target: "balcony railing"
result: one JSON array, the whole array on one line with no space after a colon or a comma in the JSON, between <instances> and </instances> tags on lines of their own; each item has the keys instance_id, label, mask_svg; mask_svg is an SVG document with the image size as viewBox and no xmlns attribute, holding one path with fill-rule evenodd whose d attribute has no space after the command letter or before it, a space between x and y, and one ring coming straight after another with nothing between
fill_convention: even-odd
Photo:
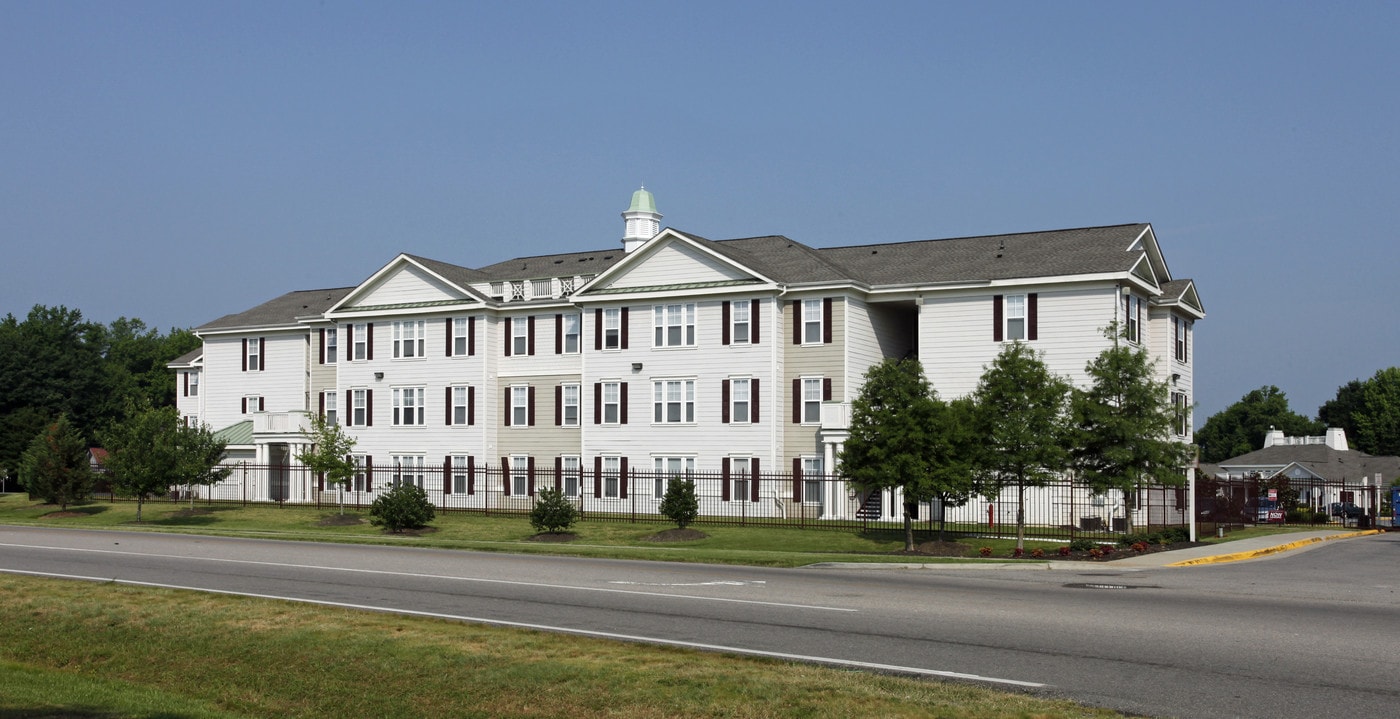
<instances>
[{"instance_id":1,"label":"balcony railing","mask_svg":"<svg viewBox=\"0 0 1400 719\"><path fill-rule=\"evenodd\" d=\"M301 434L309 431L311 425L309 413L297 411L295 412L261 412L253 415L254 429L254 436L264 434Z\"/></svg>"}]
</instances>

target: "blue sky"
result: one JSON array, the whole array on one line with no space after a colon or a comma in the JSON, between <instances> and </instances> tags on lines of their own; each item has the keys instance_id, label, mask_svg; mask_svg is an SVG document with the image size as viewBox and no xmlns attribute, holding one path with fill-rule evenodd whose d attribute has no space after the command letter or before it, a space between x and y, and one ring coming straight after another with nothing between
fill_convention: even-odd
<instances>
[{"instance_id":1,"label":"blue sky","mask_svg":"<svg viewBox=\"0 0 1400 719\"><path fill-rule=\"evenodd\" d=\"M65 305L101 322L135 316L160 329L194 326L295 289L355 285L402 251L475 267L516 256L619 246L622 211L639 183L654 191L665 224L714 239L780 233L816 247L1138 222L1153 222L1173 274L1195 279L1209 316L1196 326L1197 423L1259 385L1276 384L1309 416L1345 382L1400 363L1400 326L1392 312L1399 255L1391 214L1397 209L1400 3L1204 3L664 2L362 3L358 2L0 2L0 312L23 316L34 304Z\"/></svg>"}]
</instances>

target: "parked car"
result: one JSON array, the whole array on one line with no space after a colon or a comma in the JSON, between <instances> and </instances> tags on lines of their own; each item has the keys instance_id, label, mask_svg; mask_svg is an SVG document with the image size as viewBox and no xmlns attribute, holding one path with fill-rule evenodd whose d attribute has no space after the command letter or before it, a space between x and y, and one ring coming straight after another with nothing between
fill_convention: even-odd
<instances>
[{"instance_id":1,"label":"parked car","mask_svg":"<svg viewBox=\"0 0 1400 719\"><path fill-rule=\"evenodd\" d=\"M1331 516L1351 519L1358 518L1364 515L1364 510L1360 507L1349 501L1344 503L1332 503L1330 506L1330 512Z\"/></svg>"}]
</instances>

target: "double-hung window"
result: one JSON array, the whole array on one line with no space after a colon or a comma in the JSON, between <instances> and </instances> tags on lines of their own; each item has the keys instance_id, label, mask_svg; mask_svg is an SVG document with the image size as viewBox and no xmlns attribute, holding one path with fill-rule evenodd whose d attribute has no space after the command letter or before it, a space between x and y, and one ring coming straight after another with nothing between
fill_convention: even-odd
<instances>
[{"instance_id":1,"label":"double-hung window","mask_svg":"<svg viewBox=\"0 0 1400 719\"><path fill-rule=\"evenodd\" d=\"M580 384L561 384L560 395L561 406L560 411L560 425L568 427L576 427L580 425Z\"/></svg>"},{"instance_id":2,"label":"double-hung window","mask_svg":"<svg viewBox=\"0 0 1400 719\"><path fill-rule=\"evenodd\" d=\"M368 476L367 460L366 455L358 454L351 456L355 467L355 471L351 483L351 490L357 492L362 492L366 491Z\"/></svg>"},{"instance_id":3,"label":"double-hung window","mask_svg":"<svg viewBox=\"0 0 1400 719\"><path fill-rule=\"evenodd\" d=\"M621 308L605 308L602 315L603 323L603 342L602 349L609 350L621 349Z\"/></svg>"},{"instance_id":4,"label":"double-hung window","mask_svg":"<svg viewBox=\"0 0 1400 719\"><path fill-rule=\"evenodd\" d=\"M659 380L653 382L654 408L654 423L663 424L695 423L695 379L686 380Z\"/></svg>"},{"instance_id":5,"label":"double-hung window","mask_svg":"<svg viewBox=\"0 0 1400 719\"><path fill-rule=\"evenodd\" d=\"M468 490L468 473L469 455L453 455L451 458L451 492L455 494L465 494Z\"/></svg>"},{"instance_id":6,"label":"double-hung window","mask_svg":"<svg viewBox=\"0 0 1400 719\"><path fill-rule=\"evenodd\" d=\"M671 456L663 457L659 456L654 458L653 475L654 479L653 494L655 499L661 499L664 495L670 480L674 478L683 480L691 479L695 468L695 458L691 456Z\"/></svg>"},{"instance_id":7,"label":"double-hung window","mask_svg":"<svg viewBox=\"0 0 1400 719\"><path fill-rule=\"evenodd\" d=\"M513 455L509 458L510 462L509 493L514 496L526 496L529 492L529 457L524 455Z\"/></svg>"},{"instance_id":8,"label":"double-hung window","mask_svg":"<svg viewBox=\"0 0 1400 719\"><path fill-rule=\"evenodd\" d=\"M620 382L602 382L602 424L620 424Z\"/></svg>"},{"instance_id":9,"label":"double-hung window","mask_svg":"<svg viewBox=\"0 0 1400 719\"><path fill-rule=\"evenodd\" d=\"M393 388L393 425L398 426L420 426L425 424L424 409L425 389L421 387Z\"/></svg>"},{"instance_id":10,"label":"double-hung window","mask_svg":"<svg viewBox=\"0 0 1400 719\"><path fill-rule=\"evenodd\" d=\"M731 311L732 324L731 325L730 340L732 344L750 344L752 304L750 300L737 300L732 302Z\"/></svg>"},{"instance_id":11,"label":"double-hung window","mask_svg":"<svg viewBox=\"0 0 1400 719\"><path fill-rule=\"evenodd\" d=\"M531 323L527 317L516 317L511 319L511 350L513 355L517 356L521 356L529 354L529 332Z\"/></svg>"},{"instance_id":12,"label":"double-hung window","mask_svg":"<svg viewBox=\"0 0 1400 719\"><path fill-rule=\"evenodd\" d=\"M805 456L801 458L803 477L803 492L802 501L810 503L821 502L822 479L824 475L824 459L820 456Z\"/></svg>"},{"instance_id":13,"label":"double-hung window","mask_svg":"<svg viewBox=\"0 0 1400 719\"><path fill-rule=\"evenodd\" d=\"M358 361L362 361L367 359L368 331L367 325L363 324L353 324L352 329L353 360Z\"/></svg>"},{"instance_id":14,"label":"double-hung window","mask_svg":"<svg viewBox=\"0 0 1400 719\"><path fill-rule=\"evenodd\" d=\"M1007 341L1023 340L1027 339L1026 328L1026 295L1006 295L1005 300L1005 337Z\"/></svg>"},{"instance_id":15,"label":"double-hung window","mask_svg":"<svg viewBox=\"0 0 1400 719\"><path fill-rule=\"evenodd\" d=\"M744 378L733 378L729 380L730 388L730 401L731 405L729 415L731 423L750 423L752 402L751 389L751 378Z\"/></svg>"},{"instance_id":16,"label":"double-hung window","mask_svg":"<svg viewBox=\"0 0 1400 719\"><path fill-rule=\"evenodd\" d=\"M821 406L823 399L823 378L817 377L802 378L801 424L819 424L821 420Z\"/></svg>"},{"instance_id":17,"label":"double-hung window","mask_svg":"<svg viewBox=\"0 0 1400 719\"><path fill-rule=\"evenodd\" d=\"M332 327L325 330L325 364L333 364L337 363L338 355L338 334L337 329Z\"/></svg>"},{"instance_id":18,"label":"double-hung window","mask_svg":"<svg viewBox=\"0 0 1400 719\"><path fill-rule=\"evenodd\" d=\"M470 353L469 340L469 327L470 323L469 318L463 317L458 317L451 320L453 324L452 335L452 350L453 356L466 356Z\"/></svg>"},{"instance_id":19,"label":"double-hung window","mask_svg":"<svg viewBox=\"0 0 1400 719\"><path fill-rule=\"evenodd\" d=\"M654 347L664 347L695 346L695 322L696 304L678 304L658 305L654 307Z\"/></svg>"},{"instance_id":20,"label":"double-hung window","mask_svg":"<svg viewBox=\"0 0 1400 719\"><path fill-rule=\"evenodd\" d=\"M1187 350L1187 341L1188 323L1182 318L1173 317L1174 339L1174 355L1177 362L1186 363L1188 359Z\"/></svg>"},{"instance_id":21,"label":"double-hung window","mask_svg":"<svg viewBox=\"0 0 1400 719\"><path fill-rule=\"evenodd\" d=\"M581 333L581 314L565 314L562 318L562 334L563 340L562 352L568 354L575 354L580 351Z\"/></svg>"},{"instance_id":22,"label":"double-hung window","mask_svg":"<svg viewBox=\"0 0 1400 719\"><path fill-rule=\"evenodd\" d=\"M425 320L416 321L394 321L393 326L393 357L398 358L424 357Z\"/></svg>"},{"instance_id":23,"label":"double-hung window","mask_svg":"<svg viewBox=\"0 0 1400 719\"><path fill-rule=\"evenodd\" d=\"M1172 392L1171 398L1174 414L1174 429L1177 436L1186 437L1189 433L1189 420L1190 412L1186 393Z\"/></svg>"},{"instance_id":24,"label":"double-hung window","mask_svg":"<svg viewBox=\"0 0 1400 719\"><path fill-rule=\"evenodd\" d=\"M581 464L580 457L576 455L565 455L560 457L560 470L563 494L568 497L578 497L580 490L580 476Z\"/></svg>"},{"instance_id":25,"label":"double-hung window","mask_svg":"<svg viewBox=\"0 0 1400 719\"><path fill-rule=\"evenodd\" d=\"M529 425L529 387L524 385L510 386L510 412L511 426L522 427Z\"/></svg>"},{"instance_id":26,"label":"double-hung window","mask_svg":"<svg viewBox=\"0 0 1400 719\"><path fill-rule=\"evenodd\" d=\"M802 304L802 344L819 344L823 342L823 321L824 309L822 299L803 299Z\"/></svg>"},{"instance_id":27,"label":"double-hung window","mask_svg":"<svg viewBox=\"0 0 1400 719\"><path fill-rule=\"evenodd\" d=\"M363 389L351 390L351 425L360 427L367 426L369 415L367 390Z\"/></svg>"},{"instance_id":28,"label":"double-hung window","mask_svg":"<svg viewBox=\"0 0 1400 719\"><path fill-rule=\"evenodd\" d=\"M337 392L333 391L327 391L322 393L322 399L324 410L324 417L326 424L332 426L336 425L338 421Z\"/></svg>"},{"instance_id":29,"label":"double-hung window","mask_svg":"<svg viewBox=\"0 0 1400 719\"><path fill-rule=\"evenodd\" d=\"M186 372L188 387L188 396L194 397L199 395L199 389L200 373L196 371Z\"/></svg>"},{"instance_id":30,"label":"double-hung window","mask_svg":"<svg viewBox=\"0 0 1400 719\"><path fill-rule=\"evenodd\" d=\"M1125 330L1124 335L1126 340L1133 343L1138 343L1140 339L1141 300L1137 296L1130 294L1125 296L1124 301L1125 318L1124 325Z\"/></svg>"},{"instance_id":31,"label":"double-hung window","mask_svg":"<svg viewBox=\"0 0 1400 719\"><path fill-rule=\"evenodd\" d=\"M262 343L261 338L247 338L246 363L247 371L259 371L261 366L261 361Z\"/></svg>"},{"instance_id":32,"label":"double-hung window","mask_svg":"<svg viewBox=\"0 0 1400 719\"><path fill-rule=\"evenodd\" d=\"M452 386L451 391L451 423L455 426L464 426L470 424L472 420L469 409L470 388L465 386Z\"/></svg>"},{"instance_id":33,"label":"double-hung window","mask_svg":"<svg viewBox=\"0 0 1400 719\"><path fill-rule=\"evenodd\" d=\"M391 455L394 473L392 480L393 486L409 485L424 488L425 463L423 455Z\"/></svg>"},{"instance_id":34,"label":"double-hung window","mask_svg":"<svg viewBox=\"0 0 1400 719\"><path fill-rule=\"evenodd\" d=\"M620 498L620 486L621 458L617 456L606 456L601 458L602 478L601 484L604 498Z\"/></svg>"},{"instance_id":35,"label":"double-hung window","mask_svg":"<svg viewBox=\"0 0 1400 719\"><path fill-rule=\"evenodd\" d=\"M748 500L750 496L751 466L752 462L751 457L735 457L730 459L732 489L731 496L733 500L740 501Z\"/></svg>"}]
</instances>

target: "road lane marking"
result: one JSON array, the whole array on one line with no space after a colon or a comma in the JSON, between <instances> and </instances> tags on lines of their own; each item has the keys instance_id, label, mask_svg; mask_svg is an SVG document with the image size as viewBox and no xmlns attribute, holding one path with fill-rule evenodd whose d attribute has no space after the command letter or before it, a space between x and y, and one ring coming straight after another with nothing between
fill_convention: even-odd
<instances>
[{"instance_id":1,"label":"road lane marking","mask_svg":"<svg viewBox=\"0 0 1400 719\"><path fill-rule=\"evenodd\" d=\"M111 578L5 569L0 570L8 573L155 588L196 591L234 596L295 602L323 606L461 621L489 625L678 647L800 662L941 678L973 681L1026 688L1047 688L1048 684L950 671L772 651L601 631L406 609L386 609L382 607L304 598L156 583Z\"/></svg>"},{"instance_id":2,"label":"road lane marking","mask_svg":"<svg viewBox=\"0 0 1400 719\"><path fill-rule=\"evenodd\" d=\"M492 584L551 589L561 589L652 597L764 606L792 609L855 613L860 610L849 608L717 597L638 591L614 588L553 584L521 581L393 571L233 559L185 556L114 550L60 547L54 546L0 543L0 547L14 547L85 553L105 554L264 566L282 568L319 570L389 576L449 580L473 583Z\"/></svg>"}]
</instances>

